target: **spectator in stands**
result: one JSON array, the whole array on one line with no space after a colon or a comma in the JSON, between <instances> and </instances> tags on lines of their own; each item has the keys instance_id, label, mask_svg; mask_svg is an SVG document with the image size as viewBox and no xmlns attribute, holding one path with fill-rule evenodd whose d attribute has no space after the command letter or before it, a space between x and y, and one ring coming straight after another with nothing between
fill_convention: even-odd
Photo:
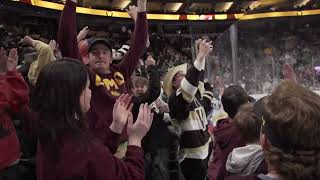
<instances>
[{"instance_id":1,"label":"spectator in stands","mask_svg":"<svg viewBox=\"0 0 320 180\"><path fill-rule=\"evenodd\" d=\"M181 130L180 141L180 163L182 172L186 180L204 179L207 173L207 165L210 152L210 145L212 141L208 129L207 114L212 110L211 101L213 97L212 92L212 87L208 86L205 90L204 83L204 79L205 59L212 50L212 42L208 42L205 40L201 40L199 47L199 52L193 66L187 72L187 68L186 64L175 67L168 72L164 80L164 89L167 95L170 96L169 101L170 116L172 119L174 125Z\"/></svg>"},{"instance_id":2,"label":"spectator in stands","mask_svg":"<svg viewBox=\"0 0 320 180\"><path fill-rule=\"evenodd\" d=\"M239 147L245 146L245 142L236 126L235 125L233 120L239 109L243 105L248 103L251 99L242 87L237 85L232 85L224 90L221 100L224 110L228 114L228 118L222 119L217 121L216 125L213 130L213 133L215 141L213 153L213 159L209 166L208 175L211 180L223 179L223 174L227 173L225 167L228 156L234 148Z\"/></svg>"},{"instance_id":3,"label":"spectator in stands","mask_svg":"<svg viewBox=\"0 0 320 180\"><path fill-rule=\"evenodd\" d=\"M229 155L226 164L226 170L228 171L226 175L230 175L235 174L244 176L245 175L251 175L263 173L267 173L267 166L264 157L263 153L262 148L259 142L260 138L260 131L262 122L255 113L253 108L253 104L250 103L242 106L237 114L234 119L235 125L238 129L242 137L246 141L246 146L234 148L232 152Z\"/></svg>"},{"instance_id":4,"label":"spectator in stands","mask_svg":"<svg viewBox=\"0 0 320 180\"><path fill-rule=\"evenodd\" d=\"M50 46L49 45L37 40L35 40L28 36L25 36L22 42L26 45L31 46L36 50L37 54L37 59L34 60L30 66L28 74L28 78L30 83L34 86L36 82L38 75L42 68L47 64L55 60L56 59Z\"/></svg>"},{"instance_id":5,"label":"spectator in stands","mask_svg":"<svg viewBox=\"0 0 320 180\"><path fill-rule=\"evenodd\" d=\"M111 46L107 40L102 38L94 38L88 39L88 51L89 61L88 65L89 69L90 88L92 91L92 96L91 108L87 113L89 126L95 136L99 138L103 143L107 137L108 139L106 130L111 125L112 119L112 108L115 101L122 93L128 93L129 91L127 82L128 82L138 63L139 59L143 52L146 46L148 29L146 15L146 0L137 0L138 6L139 7L131 9L130 13L135 21L135 28L129 51L123 59L122 63L115 65L112 64L112 50ZM67 57L76 58L80 57L77 43L76 24L76 0L67 0L65 6L61 15L58 36L58 42L63 57Z\"/></svg>"},{"instance_id":6,"label":"spectator in stands","mask_svg":"<svg viewBox=\"0 0 320 180\"><path fill-rule=\"evenodd\" d=\"M142 146L144 150L145 155L146 171L145 170L147 180L162 179L169 179L169 173L167 165L168 159L168 151L169 147L177 138L169 131L168 127L171 123L167 123L163 120L164 116L164 113L156 112L153 105L150 106L153 107L154 117L153 123L150 130L144 138L142 142ZM159 73L155 65L155 61L152 57L148 57L145 62L147 67L148 75L149 80L145 77L138 76L133 78L133 86L132 91L133 97L132 101L134 105L132 111L134 119L138 114L140 104L143 103L153 104L157 99L160 95L161 89L160 78Z\"/></svg>"},{"instance_id":7,"label":"spectator in stands","mask_svg":"<svg viewBox=\"0 0 320 180\"><path fill-rule=\"evenodd\" d=\"M0 70L1 68L0 77L0 107L1 111L0 116L0 147L1 151L0 156L0 179L12 179L17 180L23 178L20 177L18 165L21 154L20 145L13 122L11 117L13 113L20 111L28 102L29 96L28 98L29 89L22 76L16 72L16 68L18 61L17 49L11 49L7 57L6 52L2 47L0 50Z\"/></svg>"},{"instance_id":8,"label":"spectator in stands","mask_svg":"<svg viewBox=\"0 0 320 180\"><path fill-rule=\"evenodd\" d=\"M63 59L49 64L43 68L39 75L35 90L36 96L33 97L33 109L39 113L39 121L36 121L39 141L37 155L37 178L40 180L54 180L59 179L63 180L78 179L94 179L98 180L111 179L131 179L144 180L144 170L143 151L141 148L141 141L151 126L153 115L147 104L141 104L138 117L133 125L133 117L130 112L131 97L128 95L121 95L116 101L113 110L113 121L109 129L107 138L103 143L93 136L87 125L85 118L85 112L89 111L91 96L90 83L87 68L79 60L67 59ZM119 131L121 133L127 123L128 141L128 148L125 160L119 160L111 154L116 151L120 136ZM44 99L47 103L42 103Z\"/></svg>"},{"instance_id":9,"label":"spectator in stands","mask_svg":"<svg viewBox=\"0 0 320 180\"><path fill-rule=\"evenodd\" d=\"M259 104L255 105L255 110L262 122L262 133L260 138L260 142L268 165L268 173L254 176L231 176L225 179L230 180L314 180L320 178L319 166L320 158L320 130L319 116L320 106L320 96L309 90L300 86L293 82L282 82L275 90L270 97L268 97Z\"/></svg>"},{"instance_id":10,"label":"spectator in stands","mask_svg":"<svg viewBox=\"0 0 320 180\"><path fill-rule=\"evenodd\" d=\"M133 100L134 105L133 108L133 116L136 117L139 107L141 103L145 103L152 104L159 96L161 91L160 76L157 70L155 64L155 60L152 58L151 60L150 58L145 61L148 73L148 77L144 77L138 76L134 77L132 81L132 86L131 90L134 97Z\"/></svg>"}]
</instances>

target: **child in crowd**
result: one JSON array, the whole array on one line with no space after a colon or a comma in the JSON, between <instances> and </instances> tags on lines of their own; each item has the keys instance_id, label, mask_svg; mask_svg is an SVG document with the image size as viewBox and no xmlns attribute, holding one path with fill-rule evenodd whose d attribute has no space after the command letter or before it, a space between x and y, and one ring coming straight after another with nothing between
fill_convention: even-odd
<instances>
[{"instance_id":1,"label":"child in crowd","mask_svg":"<svg viewBox=\"0 0 320 180\"><path fill-rule=\"evenodd\" d=\"M234 148L239 147L245 146L245 142L236 126L235 125L233 120L235 116L239 110L240 106L248 103L251 99L242 87L237 85L232 85L225 89L222 95L221 100L224 110L228 114L228 118L218 120L215 127L213 129L213 135L215 141L213 151L213 159L209 166L208 172L208 176L210 180L223 179L223 174L227 173L225 167L228 156Z\"/></svg>"},{"instance_id":2,"label":"child in crowd","mask_svg":"<svg viewBox=\"0 0 320 180\"><path fill-rule=\"evenodd\" d=\"M234 148L232 152L229 155L226 164L227 175L233 174L244 175L250 175L263 173L267 173L267 166L264 157L263 153L262 148L259 142L260 138L260 131L262 122L255 113L253 108L253 104L250 103L242 106L237 114L234 119L235 125L239 131L242 137L246 141L246 146Z\"/></svg>"}]
</instances>

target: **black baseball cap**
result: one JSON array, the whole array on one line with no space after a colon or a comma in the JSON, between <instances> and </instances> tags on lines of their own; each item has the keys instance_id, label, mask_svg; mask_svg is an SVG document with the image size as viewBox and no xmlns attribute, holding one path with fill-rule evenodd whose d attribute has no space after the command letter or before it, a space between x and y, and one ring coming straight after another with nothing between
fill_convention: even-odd
<instances>
[{"instance_id":1,"label":"black baseball cap","mask_svg":"<svg viewBox=\"0 0 320 180\"><path fill-rule=\"evenodd\" d=\"M88 45L88 52L90 52L92 47L97 44L102 44L106 46L108 49L109 47L110 52L112 52L112 48L110 44L107 39L103 38L93 38L95 37L87 39Z\"/></svg>"}]
</instances>

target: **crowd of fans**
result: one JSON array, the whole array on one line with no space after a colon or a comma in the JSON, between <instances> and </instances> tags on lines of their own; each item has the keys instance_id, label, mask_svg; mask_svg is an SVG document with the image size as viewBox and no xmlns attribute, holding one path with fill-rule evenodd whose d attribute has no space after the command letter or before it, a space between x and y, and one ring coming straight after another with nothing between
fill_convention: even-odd
<instances>
[{"instance_id":1,"label":"crowd of fans","mask_svg":"<svg viewBox=\"0 0 320 180\"><path fill-rule=\"evenodd\" d=\"M318 40L320 36L320 31L306 27L302 29L289 31L288 30L274 29L273 31L265 32L252 32L248 33L244 32L239 34L239 77L244 83L252 87L247 89L253 93L270 93L275 86L279 83L280 79L284 79L285 70L282 68L286 64L291 66L296 77L298 83L309 88L319 88L318 73L314 68L319 64L319 44ZM253 48L252 44L256 44L257 45Z\"/></svg>"},{"instance_id":2,"label":"crowd of fans","mask_svg":"<svg viewBox=\"0 0 320 180\"><path fill-rule=\"evenodd\" d=\"M319 29L313 28L307 23L297 29L290 29L280 27L278 22L270 20L269 24L274 24L268 32L263 31L264 26L257 24L251 25L254 31L242 28L241 22L237 25L239 29L237 35L236 49L232 49L232 43L230 40L230 31L227 31L215 41L215 49L208 59L212 59L209 66L213 75L209 77L211 83L214 81L221 90L231 84L238 84L245 88L251 94L259 94L270 93L275 86L284 78L284 65L289 64L292 68L298 83L306 87L314 89L319 89L319 71L317 67L320 63L319 56ZM194 58L193 48L191 45L197 38L202 36L178 32L169 34L157 31L153 29L149 31L150 46L143 57L144 60L150 53L156 61L157 66L160 72L164 72L177 65L185 63L191 63ZM3 48L18 47L18 53L24 52L19 43L24 36L28 35L33 38L48 43L57 36L57 22L51 19L47 22L45 18L35 18L25 19L23 23L19 24L11 24L6 17L1 17L2 23L0 27L1 39L1 43ZM123 45L129 45L133 30L131 25L124 25L116 30L109 28L101 29L93 27L89 27L88 37L101 37L106 38L112 43L115 50L121 49ZM233 63L232 53L235 53L237 63Z\"/></svg>"},{"instance_id":3,"label":"crowd of fans","mask_svg":"<svg viewBox=\"0 0 320 180\"><path fill-rule=\"evenodd\" d=\"M146 58L148 54L152 55L157 62L159 69L163 72L177 65L185 63L191 63L192 56L191 51L191 39L186 37L180 36L179 34L167 35L161 35L156 32L150 32L150 40L151 44L143 57ZM19 43L24 36L28 35L34 39L43 41L43 42L47 43L56 36L57 27L52 28L48 25L48 29L39 29L38 26L19 25L6 24L4 20L0 27L1 39L1 47L4 47L6 49L14 48L18 48L18 53L23 52L23 46ZM87 37L100 37L108 39L111 44L113 44L113 48L116 50L121 49L123 45L130 45L130 40L132 36L132 29L122 26L119 31L109 30L98 30L95 28L89 28L89 33L88 31ZM33 23L42 23L40 18L36 18ZM19 62L23 61L22 57L21 55Z\"/></svg>"},{"instance_id":4,"label":"crowd of fans","mask_svg":"<svg viewBox=\"0 0 320 180\"><path fill-rule=\"evenodd\" d=\"M263 37L253 30L249 38L246 31L238 33L237 41L227 32L213 43L208 35L194 41L190 36L176 35L163 35L148 32L148 25L146 15L146 0L137 0L137 7L130 6L128 12L134 23L134 27L131 31L123 27L120 32L99 31L86 27L77 30L76 4L77 0L67 0L61 14L58 27L52 29L56 35L17 25L1 24L0 73L0 179L9 180L29 179L50 180L100 179L139 180L291 180L315 180L320 178L320 116L320 96L308 89L318 83L314 77L320 75L315 68L320 61L317 43L318 32L311 33L307 31L298 33L276 32L279 34L265 33ZM256 101L249 93L267 93L268 95ZM217 90L221 91L220 96L213 93ZM236 41L238 52L234 51Z\"/></svg>"},{"instance_id":5,"label":"crowd of fans","mask_svg":"<svg viewBox=\"0 0 320 180\"><path fill-rule=\"evenodd\" d=\"M279 26L277 22L270 21L269 23L278 25L267 32L263 30L264 27L257 22L251 29L244 28L246 24L237 23L238 30L236 44L235 48L231 48L233 44L230 40L230 31L228 30L216 41L215 50L210 58L212 59L213 78L217 85L223 88L231 84L238 84L245 88L249 94L268 94L279 84L281 80L286 79L287 68L293 72L298 83L306 87L313 89L319 89L319 71L316 66L319 66L319 44L320 30L316 28L310 28L308 24L301 28L292 30L287 29ZM232 58L233 52L236 59Z\"/></svg>"}]
</instances>

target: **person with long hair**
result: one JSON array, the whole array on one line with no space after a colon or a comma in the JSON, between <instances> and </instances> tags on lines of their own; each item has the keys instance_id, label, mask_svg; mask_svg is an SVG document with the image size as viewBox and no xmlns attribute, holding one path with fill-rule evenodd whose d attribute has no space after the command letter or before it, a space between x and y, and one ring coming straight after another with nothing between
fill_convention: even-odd
<instances>
[{"instance_id":1,"label":"person with long hair","mask_svg":"<svg viewBox=\"0 0 320 180\"><path fill-rule=\"evenodd\" d=\"M106 131L110 133L107 140L103 142L99 140L89 131L86 120L85 114L90 108L91 93L88 71L84 64L78 60L63 58L62 60L53 62L42 69L40 73L35 87L31 105L33 109L39 114L39 120L37 123L37 135L39 140L37 154L37 176L39 180L59 180L92 179L98 180L107 179L117 180L126 179L144 179L144 168L143 151L141 148L141 140L145 135L151 126L153 115L147 104L141 104L138 117L133 125L133 117L130 112L132 108L130 95L122 95L117 99L113 109L113 122ZM127 123L128 145L126 156L122 161L111 155L117 148L119 137Z\"/></svg>"}]
</instances>

